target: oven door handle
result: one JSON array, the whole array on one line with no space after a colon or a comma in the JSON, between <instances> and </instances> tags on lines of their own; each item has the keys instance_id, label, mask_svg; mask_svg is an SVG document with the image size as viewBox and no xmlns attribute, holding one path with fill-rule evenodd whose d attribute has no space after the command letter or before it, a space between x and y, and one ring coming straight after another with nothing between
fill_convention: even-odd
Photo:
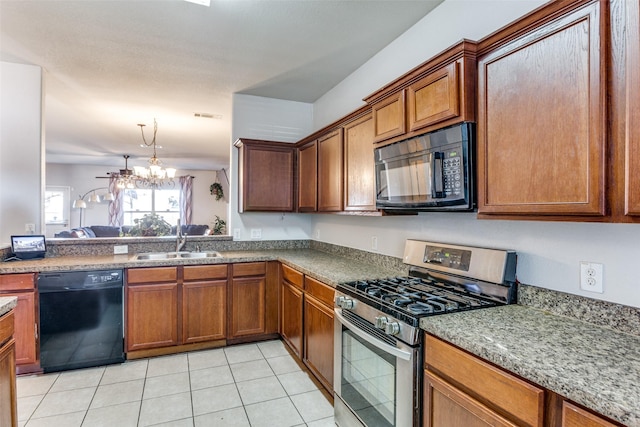
<instances>
[{"instance_id":1,"label":"oven door handle","mask_svg":"<svg viewBox=\"0 0 640 427\"><path fill-rule=\"evenodd\" d=\"M334 309L335 315L341 324L345 325L350 331L370 344L379 349L403 360L410 361L412 357L412 353L401 350L388 344L382 342L374 337L363 331L344 317L342 315L338 309Z\"/></svg>"}]
</instances>

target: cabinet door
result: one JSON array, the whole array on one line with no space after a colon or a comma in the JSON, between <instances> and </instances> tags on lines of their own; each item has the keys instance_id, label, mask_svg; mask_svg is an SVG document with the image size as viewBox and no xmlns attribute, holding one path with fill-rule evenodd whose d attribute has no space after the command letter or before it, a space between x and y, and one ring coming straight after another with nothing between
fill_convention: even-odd
<instances>
[{"instance_id":1,"label":"cabinet door","mask_svg":"<svg viewBox=\"0 0 640 427\"><path fill-rule=\"evenodd\" d=\"M318 140L318 212L333 212L342 210L343 192L343 156L342 129L332 132Z\"/></svg>"},{"instance_id":2,"label":"cabinet door","mask_svg":"<svg viewBox=\"0 0 640 427\"><path fill-rule=\"evenodd\" d=\"M261 334L265 333L265 287L266 281L264 276L256 277L234 278L232 282L231 291L231 329L230 334L232 338L244 336Z\"/></svg>"},{"instance_id":3,"label":"cabinet door","mask_svg":"<svg viewBox=\"0 0 640 427\"><path fill-rule=\"evenodd\" d=\"M2 294L2 296L10 296L17 297L17 305L14 310L15 314L15 330L14 332L16 365L26 365L38 363L36 337L36 332L37 324L35 306L35 292L22 292L24 293Z\"/></svg>"},{"instance_id":4,"label":"cabinet door","mask_svg":"<svg viewBox=\"0 0 640 427\"><path fill-rule=\"evenodd\" d=\"M344 129L344 211L371 211L376 210L375 197L375 173L373 145L373 120L371 114L346 125Z\"/></svg>"},{"instance_id":5,"label":"cabinet door","mask_svg":"<svg viewBox=\"0 0 640 427\"><path fill-rule=\"evenodd\" d=\"M426 77L413 84L407 89L408 95L408 111L409 131L415 131L421 128L458 116L460 113L460 92L458 76L458 64L454 62L445 67L430 74Z\"/></svg>"},{"instance_id":6,"label":"cabinet door","mask_svg":"<svg viewBox=\"0 0 640 427\"><path fill-rule=\"evenodd\" d=\"M295 149L291 144L266 141L244 140L236 141L236 146L240 146L239 171L239 187L241 192L239 200L239 211L267 211L290 212L294 211L294 157Z\"/></svg>"},{"instance_id":7,"label":"cabinet door","mask_svg":"<svg viewBox=\"0 0 640 427\"><path fill-rule=\"evenodd\" d=\"M298 210L301 212L313 212L317 210L317 142L314 142L299 149L298 156Z\"/></svg>"},{"instance_id":8,"label":"cabinet door","mask_svg":"<svg viewBox=\"0 0 640 427\"><path fill-rule=\"evenodd\" d=\"M403 135L406 131L405 108L405 92L402 90L397 93L386 98L372 105L374 136L374 142L380 142L398 136Z\"/></svg>"},{"instance_id":9,"label":"cabinet door","mask_svg":"<svg viewBox=\"0 0 640 427\"><path fill-rule=\"evenodd\" d=\"M627 22L625 27L627 36L626 69L627 76L626 89L627 93L626 100L627 105L626 124L626 141L625 200L625 215L640 216L640 95L640 0L628 0L626 4L626 9Z\"/></svg>"},{"instance_id":10,"label":"cabinet door","mask_svg":"<svg viewBox=\"0 0 640 427\"><path fill-rule=\"evenodd\" d=\"M425 427L514 427L518 425L507 420L456 388L426 370L424 376L424 402L423 415Z\"/></svg>"},{"instance_id":11,"label":"cabinet door","mask_svg":"<svg viewBox=\"0 0 640 427\"><path fill-rule=\"evenodd\" d=\"M169 283L167 284L150 284L131 286L127 287L126 326L126 345L127 351L131 351L177 345L179 341L178 336L178 283Z\"/></svg>"},{"instance_id":12,"label":"cabinet door","mask_svg":"<svg viewBox=\"0 0 640 427\"><path fill-rule=\"evenodd\" d=\"M205 281L184 283L182 287L182 315L183 319L182 328L182 343L190 343L222 339L226 338L226 319L227 315L226 304L226 298L227 280L213 280Z\"/></svg>"},{"instance_id":13,"label":"cabinet door","mask_svg":"<svg viewBox=\"0 0 640 427\"><path fill-rule=\"evenodd\" d=\"M299 289L284 281L281 288L281 334L283 338L298 357L302 357L302 343L303 302L303 292Z\"/></svg>"},{"instance_id":14,"label":"cabinet door","mask_svg":"<svg viewBox=\"0 0 640 427\"><path fill-rule=\"evenodd\" d=\"M562 427L615 427L616 425L592 413L565 401L562 407Z\"/></svg>"},{"instance_id":15,"label":"cabinet door","mask_svg":"<svg viewBox=\"0 0 640 427\"><path fill-rule=\"evenodd\" d=\"M304 362L329 392L333 393L333 368L334 346L334 325L333 310L311 295L307 293L304 299Z\"/></svg>"},{"instance_id":16,"label":"cabinet door","mask_svg":"<svg viewBox=\"0 0 640 427\"><path fill-rule=\"evenodd\" d=\"M16 373L15 342L13 338L15 318L14 313L10 312L0 317L0 426L17 426L17 408Z\"/></svg>"},{"instance_id":17,"label":"cabinet door","mask_svg":"<svg viewBox=\"0 0 640 427\"><path fill-rule=\"evenodd\" d=\"M479 97L478 144L478 213L483 214L601 216L605 214L605 196L604 192L607 113L606 109L607 13L600 10L600 2L594 2L537 28L481 57L478 67Z\"/></svg>"}]
</instances>

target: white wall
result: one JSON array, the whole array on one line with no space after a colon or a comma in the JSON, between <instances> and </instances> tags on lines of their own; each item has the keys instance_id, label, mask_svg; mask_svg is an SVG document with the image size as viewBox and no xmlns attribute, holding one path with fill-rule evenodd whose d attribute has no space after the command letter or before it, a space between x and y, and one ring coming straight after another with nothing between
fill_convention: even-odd
<instances>
[{"instance_id":1,"label":"white wall","mask_svg":"<svg viewBox=\"0 0 640 427\"><path fill-rule=\"evenodd\" d=\"M311 104L252 96L239 94L233 94L233 115L231 154L231 168L230 179L232 183L232 188L230 192L230 221L229 234L233 235L234 228L239 232L239 240L251 240L251 229L261 229L262 240L289 239L308 239L310 231L310 219L308 215L286 213L238 213L238 149L233 146L233 142L239 138L260 139L294 143L311 133L313 108Z\"/></svg>"},{"instance_id":2,"label":"white wall","mask_svg":"<svg viewBox=\"0 0 640 427\"><path fill-rule=\"evenodd\" d=\"M75 165L46 163L46 185L71 186L71 202L93 188L108 187L108 179L96 177L105 176L107 172L117 171L122 165L107 166ZM216 171L188 170L177 170L176 176L189 175L195 176L193 190L193 211L192 224L208 224L212 229L216 214L226 221L228 215L228 194L218 202L209 192L209 187L216 179ZM99 204L88 204L88 208L84 210L82 222L83 226L100 225L108 225L108 202L103 202ZM80 210L71 208L70 228L78 227ZM107 192L107 188L96 191L96 194L101 195Z\"/></svg>"},{"instance_id":3,"label":"white wall","mask_svg":"<svg viewBox=\"0 0 640 427\"><path fill-rule=\"evenodd\" d=\"M43 203L43 155L41 118L43 114L42 89L43 81L41 68L28 65L0 62L0 245L10 244L10 235L25 234L25 224L30 223L35 224L35 230L38 234L44 232L42 207Z\"/></svg>"},{"instance_id":4,"label":"white wall","mask_svg":"<svg viewBox=\"0 0 640 427\"><path fill-rule=\"evenodd\" d=\"M404 240L409 238L514 249L518 251L518 279L524 283L632 306L640 308L640 281L632 268L640 257L640 224L601 224L552 222L477 220L475 214L424 213L413 217L347 217L332 215L312 215L313 236L319 233L319 240L340 245L371 251L371 237L376 235L381 253L398 257L402 255ZM479 39L539 5L543 1L469 1L447 0L436 9L314 104L314 127L319 128L331 122L357 107L363 97L461 39ZM604 294L587 293L579 289L579 261L599 262L604 264Z\"/></svg>"}]
</instances>

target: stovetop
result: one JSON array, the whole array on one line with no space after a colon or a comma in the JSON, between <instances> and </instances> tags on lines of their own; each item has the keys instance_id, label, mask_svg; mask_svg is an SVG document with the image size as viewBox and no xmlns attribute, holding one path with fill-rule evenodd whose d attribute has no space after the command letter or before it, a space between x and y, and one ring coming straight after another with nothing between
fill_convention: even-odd
<instances>
[{"instance_id":1,"label":"stovetop","mask_svg":"<svg viewBox=\"0 0 640 427\"><path fill-rule=\"evenodd\" d=\"M363 280L339 284L336 290L347 294L359 301L397 318L402 321L414 326L418 325L419 318L426 316L474 309L495 306L497 302L477 296L460 292L456 284L425 278L406 276L369 280Z\"/></svg>"}]
</instances>

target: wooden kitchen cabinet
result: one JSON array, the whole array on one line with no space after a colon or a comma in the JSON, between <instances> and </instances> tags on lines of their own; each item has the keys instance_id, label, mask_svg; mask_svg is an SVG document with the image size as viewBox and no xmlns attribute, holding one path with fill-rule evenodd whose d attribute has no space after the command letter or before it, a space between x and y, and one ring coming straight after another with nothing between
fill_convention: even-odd
<instances>
[{"instance_id":1,"label":"wooden kitchen cabinet","mask_svg":"<svg viewBox=\"0 0 640 427\"><path fill-rule=\"evenodd\" d=\"M380 142L395 137L400 136L405 134L406 130L405 103L405 92L402 90L372 105L372 113L374 133L374 137L372 142Z\"/></svg>"},{"instance_id":2,"label":"wooden kitchen cabinet","mask_svg":"<svg viewBox=\"0 0 640 427\"><path fill-rule=\"evenodd\" d=\"M230 287L229 305L230 309L230 319L229 338L236 338L248 336L265 334L267 332L266 325L266 262L255 262L253 263L240 263L232 265L233 275Z\"/></svg>"},{"instance_id":3,"label":"wooden kitchen cabinet","mask_svg":"<svg viewBox=\"0 0 640 427\"><path fill-rule=\"evenodd\" d=\"M625 137L624 188L625 192L624 201L624 214L636 220L640 219L640 125L640 68L640 0L629 0L625 2L626 8L626 23L625 27L626 33L626 64L625 68L626 76L626 110Z\"/></svg>"},{"instance_id":4,"label":"wooden kitchen cabinet","mask_svg":"<svg viewBox=\"0 0 640 427\"><path fill-rule=\"evenodd\" d=\"M13 309L0 317L0 426L15 427L18 421L17 412L16 370L16 356L14 335L15 315Z\"/></svg>"},{"instance_id":5,"label":"wooden kitchen cabinet","mask_svg":"<svg viewBox=\"0 0 640 427\"><path fill-rule=\"evenodd\" d=\"M478 66L478 122L477 126L478 168L478 212L480 216L503 215L516 218L524 216L569 216L600 217L606 214L605 199L607 96L607 1L578 2L568 5L555 2L506 27L480 43Z\"/></svg>"},{"instance_id":6,"label":"wooden kitchen cabinet","mask_svg":"<svg viewBox=\"0 0 640 427\"><path fill-rule=\"evenodd\" d=\"M239 148L239 212L264 211L290 212L294 211L294 189L295 145L281 142L246 139L238 139L234 145Z\"/></svg>"},{"instance_id":7,"label":"wooden kitchen cabinet","mask_svg":"<svg viewBox=\"0 0 640 427\"><path fill-rule=\"evenodd\" d=\"M18 374L36 372L40 370L39 362L38 343L38 316L37 295L35 287L35 273L22 273L20 274L14 274L0 275L0 296L12 296L17 298L17 305L14 309L15 323L14 340L15 338L15 355Z\"/></svg>"},{"instance_id":8,"label":"wooden kitchen cabinet","mask_svg":"<svg viewBox=\"0 0 640 427\"><path fill-rule=\"evenodd\" d=\"M387 144L466 121L473 123L476 119L475 99L476 77L476 43L468 40L464 40L449 48L395 80L364 99L372 107L374 142Z\"/></svg>"},{"instance_id":9,"label":"wooden kitchen cabinet","mask_svg":"<svg viewBox=\"0 0 640 427\"><path fill-rule=\"evenodd\" d=\"M543 427L545 393L543 389L520 379L431 335L426 335L424 360L425 366L424 406L426 426L437 427L486 425L485 418L491 419L495 423L487 425ZM453 423L459 419L461 424Z\"/></svg>"},{"instance_id":10,"label":"wooden kitchen cabinet","mask_svg":"<svg viewBox=\"0 0 640 427\"><path fill-rule=\"evenodd\" d=\"M562 427L615 427L621 424L615 424L608 421L602 417L564 400L562 407Z\"/></svg>"},{"instance_id":11,"label":"wooden kitchen cabinet","mask_svg":"<svg viewBox=\"0 0 640 427\"><path fill-rule=\"evenodd\" d=\"M125 336L126 352L178 345L179 339L178 333L179 327L178 298L179 288L177 280L177 267L160 267L156 268L136 268L127 270L126 331Z\"/></svg>"},{"instance_id":12,"label":"wooden kitchen cabinet","mask_svg":"<svg viewBox=\"0 0 640 427\"><path fill-rule=\"evenodd\" d=\"M317 140L305 145L299 149L298 154L298 212L313 212L317 211Z\"/></svg>"},{"instance_id":13,"label":"wooden kitchen cabinet","mask_svg":"<svg viewBox=\"0 0 640 427\"><path fill-rule=\"evenodd\" d=\"M305 290L304 303L304 354L303 361L329 393L333 393L333 369L334 347L334 317L333 313L334 289L310 277L304 277Z\"/></svg>"},{"instance_id":14,"label":"wooden kitchen cabinet","mask_svg":"<svg viewBox=\"0 0 640 427\"><path fill-rule=\"evenodd\" d=\"M303 335L303 274L283 264L281 267L282 274L281 295L281 316L280 333L282 337L296 355L301 359L303 355L303 343L302 339Z\"/></svg>"},{"instance_id":15,"label":"wooden kitchen cabinet","mask_svg":"<svg viewBox=\"0 0 640 427\"><path fill-rule=\"evenodd\" d=\"M344 211L376 211L375 187L375 170L373 150L374 131L372 114L368 114L344 125L343 129L344 139Z\"/></svg>"},{"instance_id":16,"label":"wooden kitchen cabinet","mask_svg":"<svg viewBox=\"0 0 640 427\"><path fill-rule=\"evenodd\" d=\"M424 404L423 415L425 427L484 427L488 426L501 427L516 427L517 425L504 418L481 403L430 372L425 370L424 393Z\"/></svg>"},{"instance_id":17,"label":"wooden kitchen cabinet","mask_svg":"<svg viewBox=\"0 0 640 427\"><path fill-rule=\"evenodd\" d=\"M337 212L342 210L343 200L343 146L342 129L337 129L318 139L317 145L318 157L317 165L318 195L318 199L317 206L318 212Z\"/></svg>"},{"instance_id":18,"label":"wooden kitchen cabinet","mask_svg":"<svg viewBox=\"0 0 640 427\"><path fill-rule=\"evenodd\" d=\"M225 263L216 265L184 266L184 282L182 288L182 342L186 344L198 342L225 339L227 330L226 320L227 316L227 285L228 267Z\"/></svg>"}]
</instances>

